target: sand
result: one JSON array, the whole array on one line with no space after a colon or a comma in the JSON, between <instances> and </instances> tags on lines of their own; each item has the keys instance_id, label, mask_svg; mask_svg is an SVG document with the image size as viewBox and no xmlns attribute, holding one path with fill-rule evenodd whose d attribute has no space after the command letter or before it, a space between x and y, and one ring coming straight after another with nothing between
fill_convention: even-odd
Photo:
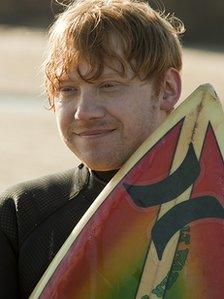
<instances>
[{"instance_id":1,"label":"sand","mask_svg":"<svg viewBox=\"0 0 224 299\"><path fill-rule=\"evenodd\" d=\"M0 27L0 42L1 46L0 51L0 110L1 114L0 129L1 142L0 151L0 191L11 185L16 183L59 171L67 168L71 168L78 163L78 159L68 150L60 140L58 135L53 113L45 109L46 102L42 93L42 76L41 65L43 58L46 45L46 36L45 32L23 28L14 28ZM214 52L206 50L189 48L184 50L183 87L182 100L188 95L200 84L208 82L214 86L221 99L224 99L224 52L218 51Z\"/></svg>"}]
</instances>

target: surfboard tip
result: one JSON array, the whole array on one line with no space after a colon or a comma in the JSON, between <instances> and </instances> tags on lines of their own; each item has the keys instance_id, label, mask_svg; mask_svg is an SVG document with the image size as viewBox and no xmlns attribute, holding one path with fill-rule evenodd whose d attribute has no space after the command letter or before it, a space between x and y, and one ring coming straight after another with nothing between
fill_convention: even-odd
<instances>
[{"instance_id":1,"label":"surfboard tip","mask_svg":"<svg viewBox=\"0 0 224 299\"><path fill-rule=\"evenodd\" d=\"M199 85L199 87L195 90L199 89L197 90L201 90L205 93L208 93L210 95L215 99L218 100L219 98L217 93L215 89L212 84L208 83L206 83Z\"/></svg>"}]
</instances>

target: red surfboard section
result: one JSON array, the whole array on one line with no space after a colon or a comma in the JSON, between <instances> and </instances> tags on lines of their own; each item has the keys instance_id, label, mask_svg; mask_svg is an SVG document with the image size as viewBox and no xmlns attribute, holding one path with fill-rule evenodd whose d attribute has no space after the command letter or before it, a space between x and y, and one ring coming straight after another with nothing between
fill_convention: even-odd
<instances>
[{"instance_id":1,"label":"red surfboard section","mask_svg":"<svg viewBox=\"0 0 224 299\"><path fill-rule=\"evenodd\" d=\"M177 248L176 255L176 259L179 264L179 268L173 264L173 268L171 268L165 290L162 297L167 299L180 298L186 299L191 298L202 298L206 299L215 298L222 298L224 290L224 272L223 268L224 264L224 220L221 218L208 217L208 218L197 220L188 225L183 232L182 237ZM224 165L223 158L221 153L213 130L211 124L209 124L204 141L203 148L201 153L200 162L201 171L199 176L195 182L192 190L191 197L194 200L208 195L217 199L221 206L224 207ZM178 254L182 251L187 253L186 261L178 260ZM184 267L180 264L184 262Z\"/></svg>"}]
</instances>

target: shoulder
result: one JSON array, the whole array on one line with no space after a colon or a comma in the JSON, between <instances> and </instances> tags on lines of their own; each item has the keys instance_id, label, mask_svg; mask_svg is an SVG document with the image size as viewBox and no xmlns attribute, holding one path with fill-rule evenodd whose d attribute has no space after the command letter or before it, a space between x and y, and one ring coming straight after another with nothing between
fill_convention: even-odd
<instances>
[{"instance_id":1,"label":"shoulder","mask_svg":"<svg viewBox=\"0 0 224 299\"><path fill-rule=\"evenodd\" d=\"M33 180L18 184L9 188L0 195L0 229L11 239L16 242L15 233L24 237L31 230L45 219L56 210L77 195L87 182L89 174L87 168L83 166L80 166L73 169L51 175L46 176Z\"/></svg>"},{"instance_id":2,"label":"shoulder","mask_svg":"<svg viewBox=\"0 0 224 299\"><path fill-rule=\"evenodd\" d=\"M7 189L1 194L0 199L0 204L1 208L5 206L14 206L15 210L19 212L25 202L29 201L31 205L41 204L42 200L48 200L48 204L53 198L53 202L55 205L58 200L61 201L69 199L79 192L85 183L88 175L88 171L86 167L76 167L68 170L50 175L45 176L32 180L17 184Z\"/></svg>"}]
</instances>

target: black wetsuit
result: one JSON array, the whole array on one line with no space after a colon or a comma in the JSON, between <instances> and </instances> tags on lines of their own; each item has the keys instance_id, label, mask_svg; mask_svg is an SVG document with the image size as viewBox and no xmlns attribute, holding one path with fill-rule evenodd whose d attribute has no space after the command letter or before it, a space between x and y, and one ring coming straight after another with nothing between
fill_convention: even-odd
<instances>
[{"instance_id":1,"label":"black wetsuit","mask_svg":"<svg viewBox=\"0 0 224 299\"><path fill-rule=\"evenodd\" d=\"M114 173L110 173L104 181L98 177L99 173L95 174L90 173L85 166L81 165L79 167L65 172L45 177L35 180L17 185L9 189L1 196L0 215L0 299L28 298L34 288L50 263L74 227L97 196L105 186L107 181L111 178Z\"/></svg>"}]
</instances>

